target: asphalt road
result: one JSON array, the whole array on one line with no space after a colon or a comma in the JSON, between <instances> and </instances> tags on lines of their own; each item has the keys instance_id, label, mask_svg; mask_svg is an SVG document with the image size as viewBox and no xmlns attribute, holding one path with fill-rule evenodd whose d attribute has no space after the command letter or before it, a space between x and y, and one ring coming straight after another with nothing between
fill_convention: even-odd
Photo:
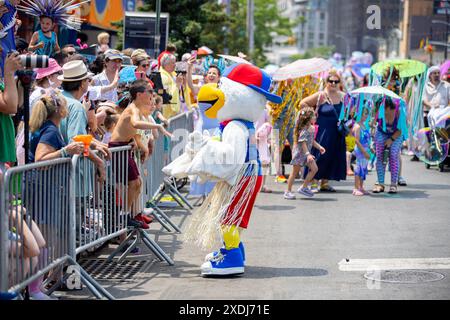
<instances>
[{"instance_id":1,"label":"asphalt road","mask_svg":"<svg viewBox=\"0 0 450 320\"><path fill-rule=\"evenodd\" d=\"M152 253L129 257L133 260L146 261L145 267L132 279L125 281L100 281L112 295L120 299L247 299L251 300L271 299L450 299L450 262L448 269L434 269L432 262L426 270L437 272L443 279L431 282L424 282L425 278L418 278L410 274L411 278L392 278L403 280L407 279L417 283L392 283L367 281L364 275L367 270L353 271L340 271L338 263L345 259L376 259L415 258L419 259L450 258L450 171L441 173L435 168L426 170L423 163L409 161L409 157L404 157L404 176L408 183L408 187L400 187L398 195L383 194L360 197L352 197L353 179L333 184L338 193L320 193L310 200L298 195L297 200L283 200L284 184L275 184L271 176L269 184L275 193L259 195L249 228L242 237L246 247L247 262L245 275L227 279L205 278L200 277L199 267L206 253L191 244L183 243L182 235L161 230L159 223L152 224L150 233L175 262L174 267L155 260ZM180 227L185 228L189 214L182 210L175 210L169 215ZM376 177L375 172L370 172L366 187L371 190ZM85 296L83 291L67 297L79 298ZM399 269L409 269L406 264Z\"/></svg>"}]
</instances>

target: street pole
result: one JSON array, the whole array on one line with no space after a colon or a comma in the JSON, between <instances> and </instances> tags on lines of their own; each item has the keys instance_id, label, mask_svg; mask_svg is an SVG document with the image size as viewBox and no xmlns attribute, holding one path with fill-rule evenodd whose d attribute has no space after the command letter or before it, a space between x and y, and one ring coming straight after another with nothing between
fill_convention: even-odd
<instances>
[{"instance_id":1,"label":"street pole","mask_svg":"<svg viewBox=\"0 0 450 320\"><path fill-rule=\"evenodd\" d=\"M227 27L225 27L224 48L224 53L228 55L229 54L229 50L227 41L227 37L229 34L229 28ZM226 14L228 18L230 17L231 13L231 0L225 0L226 2Z\"/></svg>"},{"instance_id":2,"label":"street pole","mask_svg":"<svg viewBox=\"0 0 450 320\"><path fill-rule=\"evenodd\" d=\"M249 44L249 54L253 61L254 41L254 0L247 0L247 28Z\"/></svg>"},{"instance_id":3,"label":"street pole","mask_svg":"<svg viewBox=\"0 0 450 320\"><path fill-rule=\"evenodd\" d=\"M160 24L161 4L161 0L156 0L156 16L155 35L155 40L154 45L155 45L154 49L155 53L155 58L157 59L159 55L160 51L160 41L161 37L160 30Z\"/></svg>"}]
</instances>

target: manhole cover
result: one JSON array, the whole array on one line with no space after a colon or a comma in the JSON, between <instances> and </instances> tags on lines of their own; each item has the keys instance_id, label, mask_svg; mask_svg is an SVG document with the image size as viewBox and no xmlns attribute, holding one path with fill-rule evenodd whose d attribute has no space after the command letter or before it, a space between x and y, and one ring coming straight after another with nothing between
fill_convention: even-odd
<instances>
[{"instance_id":1,"label":"manhole cover","mask_svg":"<svg viewBox=\"0 0 450 320\"><path fill-rule=\"evenodd\" d=\"M382 282L393 283L411 284L422 283L437 281L441 280L445 277L442 274L434 272L418 270L383 270L381 271L372 271L365 273L364 277L369 280Z\"/></svg>"},{"instance_id":2,"label":"manhole cover","mask_svg":"<svg viewBox=\"0 0 450 320\"><path fill-rule=\"evenodd\" d=\"M117 280L121 281L132 280L143 268L147 261L131 260L125 260L120 264L115 261L108 261L105 259L84 259L79 262L80 266L89 274L96 280Z\"/></svg>"}]
</instances>

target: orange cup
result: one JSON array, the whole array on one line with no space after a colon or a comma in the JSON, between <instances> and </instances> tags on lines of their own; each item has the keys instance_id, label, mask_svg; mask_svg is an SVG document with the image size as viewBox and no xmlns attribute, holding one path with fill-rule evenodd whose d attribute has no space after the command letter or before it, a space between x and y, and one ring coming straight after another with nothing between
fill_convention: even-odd
<instances>
[{"instance_id":1,"label":"orange cup","mask_svg":"<svg viewBox=\"0 0 450 320\"><path fill-rule=\"evenodd\" d=\"M89 153L89 147L92 141L93 137L92 135L78 135L72 138L76 142L82 142L84 145L84 151L83 155L88 157Z\"/></svg>"}]
</instances>

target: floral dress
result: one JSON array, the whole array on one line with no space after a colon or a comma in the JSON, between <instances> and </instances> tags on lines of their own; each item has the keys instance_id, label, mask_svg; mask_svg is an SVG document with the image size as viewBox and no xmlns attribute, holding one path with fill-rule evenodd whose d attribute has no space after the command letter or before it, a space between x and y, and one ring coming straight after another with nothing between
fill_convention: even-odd
<instances>
[{"instance_id":1,"label":"floral dress","mask_svg":"<svg viewBox=\"0 0 450 320\"><path fill-rule=\"evenodd\" d=\"M303 152L302 146L302 142L306 142L308 151L311 152L312 147L314 140L314 135L315 131L314 127L311 126L300 131L297 145L293 152L293 158L291 162L291 165L305 166L307 161L307 154Z\"/></svg>"}]
</instances>

